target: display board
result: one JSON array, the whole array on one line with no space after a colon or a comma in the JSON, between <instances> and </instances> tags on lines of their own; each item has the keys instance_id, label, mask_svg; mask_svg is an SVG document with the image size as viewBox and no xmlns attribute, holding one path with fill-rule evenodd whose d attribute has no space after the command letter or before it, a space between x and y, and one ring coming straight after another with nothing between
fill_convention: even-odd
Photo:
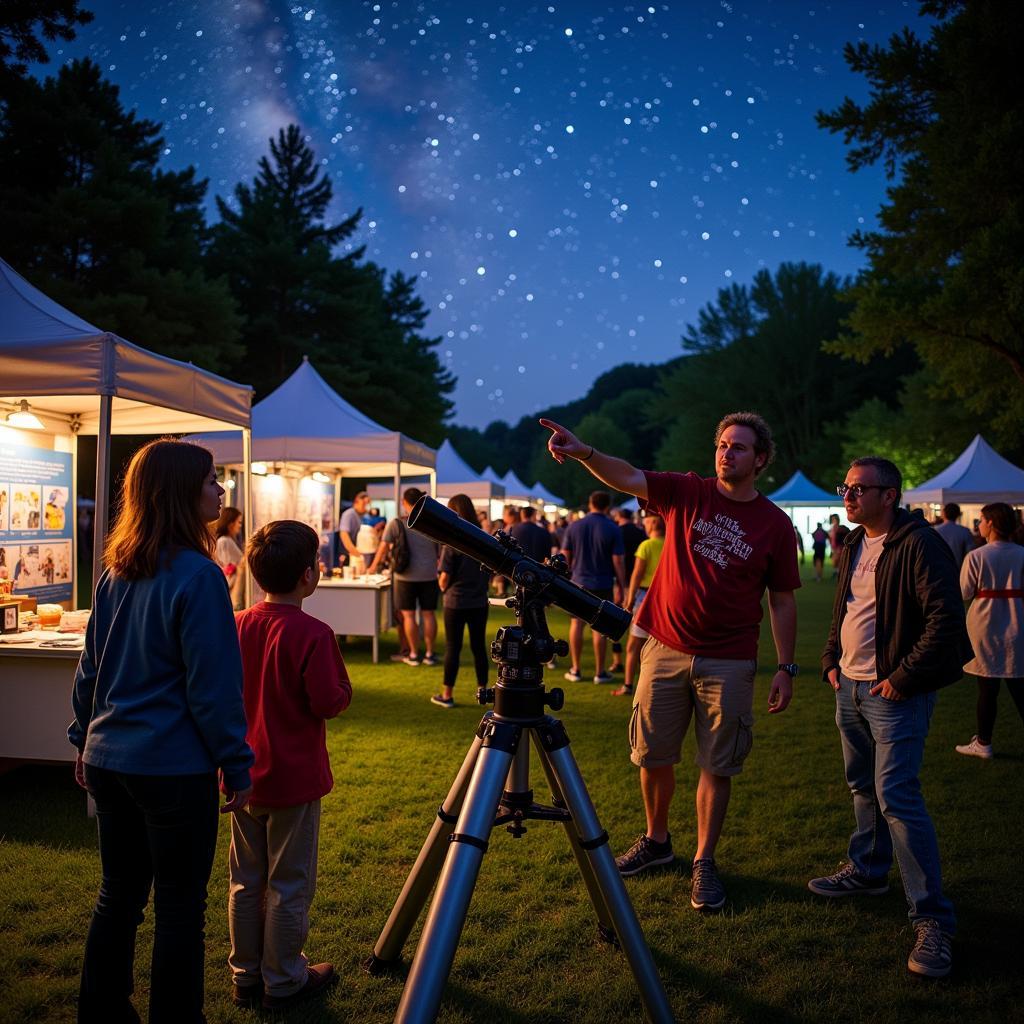
<instances>
[{"instance_id":1,"label":"display board","mask_svg":"<svg viewBox=\"0 0 1024 1024\"><path fill-rule=\"evenodd\" d=\"M12 581L14 594L34 597L41 602L71 601L74 573L73 550L72 454L0 442L0 578Z\"/></svg>"}]
</instances>

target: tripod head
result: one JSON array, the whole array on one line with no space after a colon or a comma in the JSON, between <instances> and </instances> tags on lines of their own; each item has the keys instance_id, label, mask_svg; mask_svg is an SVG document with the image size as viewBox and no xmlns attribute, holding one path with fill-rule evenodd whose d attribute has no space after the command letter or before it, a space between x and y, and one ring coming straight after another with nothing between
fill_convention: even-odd
<instances>
[{"instance_id":1,"label":"tripod head","mask_svg":"<svg viewBox=\"0 0 1024 1024\"><path fill-rule=\"evenodd\" d=\"M559 688L546 693L543 686L543 666L555 656L568 653L566 641L553 639L547 625L545 609L551 603L590 624L593 629L617 641L631 623L630 613L611 602L602 599L570 581L566 561L559 554L541 563L527 556L508 534L489 535L427 495L419 499L409 517L409 527L439 542L447 544L513 582L517 593L507 604L516 612L517 624L500 628L491 646L492 659L499 664L497 687L478 692L480 703L495 702L495 713L505 718L534 720L543 717L545 704L558 711L565 696Z\"/></svg>"}]
</instances>

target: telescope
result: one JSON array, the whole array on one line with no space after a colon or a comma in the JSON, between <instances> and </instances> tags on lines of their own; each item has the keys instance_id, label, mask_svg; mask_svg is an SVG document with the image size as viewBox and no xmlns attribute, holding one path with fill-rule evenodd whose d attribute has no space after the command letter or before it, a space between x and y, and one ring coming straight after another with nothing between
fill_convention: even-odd
<instances>
[{"instance_id":1,"label":"telescope","mask_svg":"<svg viewBox=\"0 0 1024 1024\"><path fill-rule=\"evenodd\" d=\"M591 593L570 580L564 559L559 556L542 563L527 556L518 546L513 538L502 531L495 537L463 519L454 512L431 497L424 495L415 504L408 521L410 527L437 542L450 545L492 571L507 578L517 586L543 599L544 603L556 605L571 615L586 622L596 631L614 640L620 639L629 626L632 617L628 611Z\"/></svg>"}]
</instances>

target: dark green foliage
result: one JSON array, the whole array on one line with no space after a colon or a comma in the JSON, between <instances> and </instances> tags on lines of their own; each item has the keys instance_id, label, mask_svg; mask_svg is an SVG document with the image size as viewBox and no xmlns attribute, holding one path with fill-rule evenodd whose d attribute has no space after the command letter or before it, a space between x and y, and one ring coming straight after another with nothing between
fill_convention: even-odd
<instances>
[{"instance_id":1,"label":"dark green foliage","mask_svg":"<svg viewBox=\"0 0 1024 1024\"><path fill-rule=\"evenodd\" d=\"M224 275L246 318L242 333L244 353L234 372L254 385L261 398L293 371L304 355L309 357L323 377L356 407L388 427L435 445L443 439L443 423L453 408L447 397L456 382L441 366L434 350L440 340L423 335L428 312L415 292L415 280L398 272L387 278L384 269L362 261L362 247L339 257L332 252L357 231L361 209L332 227L324 221L333 192L327 175L318 173L316 158L297 125L291 125L270 142L271 158L263 157L252 185L238 184L231 204L217 197L221 221L214 229L207 264L212 274Z\"/></svg>"},{"instance_id":2,"label":"dark green foliage","mask_svg":"<svg viewBox=\"0 0 1024 1024\"><path fill-rule=\"evenodd\" d=\"M88 24L93 20L93 13L79 8L79 0L4 0L0 5L0 99L4 98L7 91L26 76L28 65L49 63L49 54L38 34L50 43L57 40L70 41L74 39L76 26Z\"/></svg>"},{"instance_id":3,"label":"dark green foliage","mask_svg":"<svg viewBox=\"0 0 1024 1024\"><path fill-rule=\"evenodd\" d=\"M832 350L860 360L909 344L930 369L942 401L961 404L983 420L985 431L1007 454L1024 455L1024 220L1024 118L1021 113L1019 71L1024 22L1016 5L932 0L920 5L921 14L936 19L926 40L907 30L891 38L887 47L848 43L845 53L850 68L868 79L870 99L863 107L848 98L835 110L818 113L818 125L845 138L851 172L881 160L892 183L879 213L879 230L855 233L852 243L867 254L869 268L846 294L855 305Z\"/></svg>"},{"instance_id":4,"label":"dark green foliage","mask_svg":"<svg viewBox=\"0 0 1024 1024\"><path fill-rule=\"evenodd\" d=\"M69 63L42 83L26 78L9 89L0 117L0 249L8 261L50 295L86 319L146 347L223 372L237 349L238 319L231 299L223 285L206 280L199 265L204 224L201 206L207 182L195 180L194 168L168 174L156 169L161 145L160 126L124 110L117 87L103 79L99 67L88 60Z\"/></svg>"},{"instance_id":5,"label":"dark green foliage","mask_svg":"<svg viewBox=\"0 0 1024 1024\"><path fill-rule=\"evenodd\" d=\"M666 375L652 417L665 430L656 457L656 468L713 473L713 438L716 425L725 413L748 408L762 414L771 425L777 446L776 462L764 472L760 482L765 490L782 484L798 467L814 479L835 462L836 440L824 431L826 423L839 420L870 396L894 400L902 374L913 368L912 357L886 363L878 358L868 365L853 364L822 350L822 341L834 335L846 310L837 293L844 282L816 265L786 263L774 273L759 271L751 285L731 285L700 313L698 325L690 328L682 343L691 354Z\"/></svg>"}]
</instances>

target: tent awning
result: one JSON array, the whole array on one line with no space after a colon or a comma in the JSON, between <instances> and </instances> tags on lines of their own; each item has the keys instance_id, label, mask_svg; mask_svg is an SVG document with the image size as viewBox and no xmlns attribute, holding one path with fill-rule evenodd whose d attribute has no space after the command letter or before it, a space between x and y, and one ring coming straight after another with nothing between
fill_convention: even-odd
<instances>
[{"instance_id":1,"label":"tent awning","mask_svg":"<svg viewBox=\"0 0 1024 1024\"><path fill-rule=\"evenodd\" d=\"M999 501L1015 504L1024 504L1024 471L996 452L979 433L951 464L934 477L917 487L904 492L903 501L907 503L927 503L944 504L950 502L965 504L983 504Z\"/></svg>"},{"instance_id":2,"label":"tent awning","mask_svg":"<svg viewBox=\"0 0 1024 1024\"><path fill-rule=\"evenodd\" d=\"M815 484L801 471L797 470L780 488L765 497L778 505L809 507L842 506L842 500L835 494L831 494Z\"/></svg>"},{"instance_id":3,"label":"tent awning","mask_svg":"<svg viewBox=\"0 0 1024 1024\"><path fill-rule=\"evenodd\" d=\"M146 434L249 425L252 389L185 363L146 350L114 334L104 332L71 313L30 284L0 258L0 404L15 404L24 398L48 428L67 432L73 424L84 433L98 432L101 396L113 396L112 433Z\"/></svg>"}]
</instances>

